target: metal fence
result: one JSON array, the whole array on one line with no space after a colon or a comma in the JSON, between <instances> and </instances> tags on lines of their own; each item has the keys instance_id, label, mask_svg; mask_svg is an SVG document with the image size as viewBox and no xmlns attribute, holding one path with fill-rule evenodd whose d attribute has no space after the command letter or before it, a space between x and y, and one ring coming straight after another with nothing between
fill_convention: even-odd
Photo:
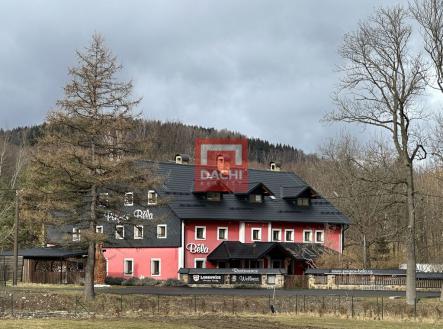
<instances>
[{"instance_id":1,"label":"metal fence","mask_svg":"<svg viewBox=\"0 0 443 329\"><path fill-rule=\"evenodd\" d=\"M188 296L132 295L100 294L92 301L85 301L78 292L70 294L27 292L4 290L0 292L0 317L10 316L19 317L89 317L97 315L108 317L115 317L157 315L188 315L201 313L264 314L269 313L274 309L277 313L298 314L303 314L321 317L327 315L332 315L340 317L367 319L425 319L435 321L443 321L443 307L439 302L418 301L414 307L406 307L404 300L393 300L381 297L368 298L336 295L320 296L299 295L290 297L280 296L273 298L271 294L267 296L220 296L214 295L208 296L192 295Z\"/></svg>"}]
</instances>

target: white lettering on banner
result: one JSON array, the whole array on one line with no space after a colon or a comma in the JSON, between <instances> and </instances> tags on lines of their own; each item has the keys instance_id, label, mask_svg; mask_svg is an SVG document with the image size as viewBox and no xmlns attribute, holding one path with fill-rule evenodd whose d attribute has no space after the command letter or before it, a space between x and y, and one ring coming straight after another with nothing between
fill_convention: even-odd
<instances>
[{"instance_id":1,"label":"white lettering on banner","mask_svg":"<svg viewBox=\"0 0 443 329\"><path fill-rule=\"evenodd\" d=\"M203 244L188 243L186 246L186 248L189 252L193 254L197 253L201 254L205 254L209 252L209 248Z\"/></svg>"},{"instance_id":2,"label":"white lettering on banner","mask_svg":"<svg viewBox=\"0 0 443 329\"><path fill-rule=\"evenodd\" d=\"M201 180L212 180L210 179L217 180L221 179L226 180L239 180L243 179L243 171L241 170L233 169L222 171L214 170L211 172L205 169L201 169L200 176L201 174Z\"/></svg>"},{"instance_id":3,"label":"white lettering on banner","mask_svg":"<svg viewBox=\"0 0 443 329\"><path fill-rule=\"evenodd\" d=\"M135 218L146 219L152 220L153 218L153 213L151 213L149 209L143 210L139 209L135 209L133 214Z\"/></svg>"}]
</instances>

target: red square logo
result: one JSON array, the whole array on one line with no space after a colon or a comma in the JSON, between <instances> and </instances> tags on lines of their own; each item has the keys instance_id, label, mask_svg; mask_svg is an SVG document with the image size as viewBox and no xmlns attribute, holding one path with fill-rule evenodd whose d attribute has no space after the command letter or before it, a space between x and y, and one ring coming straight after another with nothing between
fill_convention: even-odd
<instances>
[{"instance_id":1,"label":"red square logo","mask_svg":"<svg viewBox=\"0 0 443 329\"><path fill-rule=\"evenodd\" d=\"M195 141L195 164L194 187L194 192L218 192L227 193L225 192L242 193L248 191L248 144L247 139L241 138L197 138Z\"/></svg>"}]
</instances>

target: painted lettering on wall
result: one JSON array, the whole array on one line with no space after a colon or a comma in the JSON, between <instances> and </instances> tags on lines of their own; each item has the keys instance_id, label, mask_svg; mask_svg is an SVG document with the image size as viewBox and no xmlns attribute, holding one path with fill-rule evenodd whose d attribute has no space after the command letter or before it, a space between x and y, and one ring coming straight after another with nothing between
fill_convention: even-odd
<instances>
[{"instance_id":1,"label":"painted lettering on wall","mask_svg":"<svg viewBox=\"0 0 443 329\"><path fill-rule=\"evenodd\" d=\"M111 212L107 212L105 215L106 220L109 222L119 222L126 221L130 218L129 217L128 215L121 215L115 214Z\"/></svg>"},{"instance_id":2,"label":"painted lettering on wall","mask_svg":"<svg viewBox=\"0 0 443 329\"><path fill-rule=\"evenodd\" d=\"M186 248L190 253L195 254L204 254L209 253L209 248L203 244L188 243L186 246Z\"/></svg>"},{"instance_id":3,"label":"painted lettering on wall","mask_svg":"<svg viewBox=\"0 0 443 329\"><path fill-rule=\"evenodd\" d=\"M137 210L134 210L133 214L135 218L144 219L152 220L153 218L153 213L148 209L144 210L140 209L135 209Z\"/></svg>"}]
</instances>

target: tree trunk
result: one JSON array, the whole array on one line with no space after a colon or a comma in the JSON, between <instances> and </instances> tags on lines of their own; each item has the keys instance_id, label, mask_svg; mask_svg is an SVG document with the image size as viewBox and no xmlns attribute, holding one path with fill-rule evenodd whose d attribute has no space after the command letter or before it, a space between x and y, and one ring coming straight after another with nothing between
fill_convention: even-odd
<instances>
[{"instance_id":1,"label":"tree trunk","mask_svg":"<svg viewBox=\"0 0 443 329\"><path fill-rule=\"evenodd\" d=\"M95 299L94 280L95 258L95 242L93 239L89 239L88 244L88 254L85 271L84 294L86 299ZM94 184L91 189L91 207L90 222L89 229L91 234L95 233L96 219L96 209L97 193L97 189Z\"/></svg>"},{"instance_id":2,"label":"tree trunk","mask_svg":"<svg viewBox=\"0 0 443 329\"><path fill-rule=\"evenodd\" d=\"M407 266L406 289L406 302L410 305L414 305L416 301L416 248L415 243L416 239L415 234L415 203L413 170L412 161L408 161L406 165L407 169L407 194L408 214L408 218L407 241L406 240L407 248Z\"/></svg>"}]
</instances>

